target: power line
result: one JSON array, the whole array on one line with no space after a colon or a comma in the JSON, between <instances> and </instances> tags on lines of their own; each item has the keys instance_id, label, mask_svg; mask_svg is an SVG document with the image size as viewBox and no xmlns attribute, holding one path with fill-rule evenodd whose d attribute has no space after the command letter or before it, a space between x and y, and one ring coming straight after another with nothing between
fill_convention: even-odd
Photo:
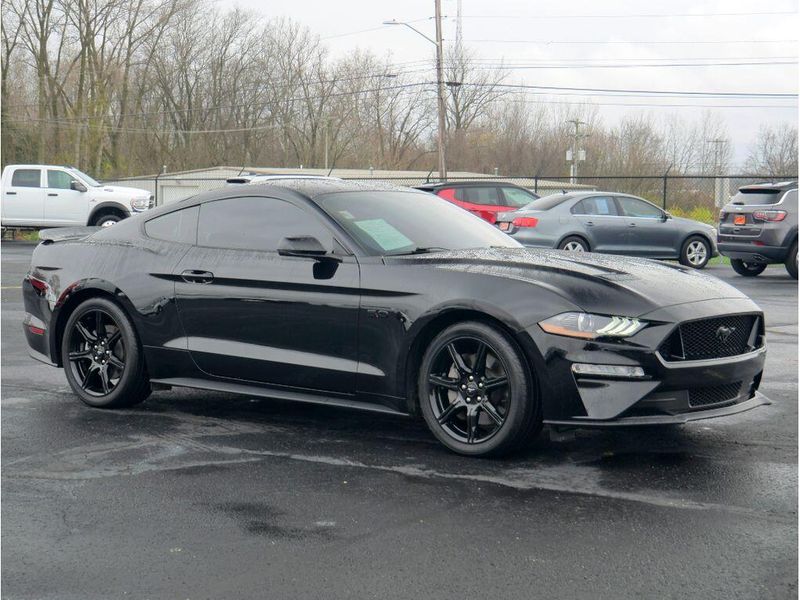
<instances>
[{"instance_id":1,"label":"power line","mask_svg":"<svg viewBox=\"0 0 800 600\"><path fill-rule=\"evenodd\" d=\"M577 92L588 92L602 94L613 94L643 96L641 95L704 97L733 98L779 98L796 99L798 95L785 93L739 92L715 92L693 91L651 90L628 89L594 88L532 85L524 84L486 84L463 82L463 86L479 87L488 85L500 88L544 90L557 90Z\"/></svg>"},{"instance_id":2,"label":"power line","mask_svg":"<svg viewBox=\"0 0 800 600\"><path fill-rule=\"evenodd\" d=\"M495 14L473 15L462 15L462 18L476 19L525 19L536 20L563 19L623 19L632 18L636 19L657 18L696 18L719 17L761 16L784 15L796 15L798 11L761 11L757 12L728 12L694 13L649 13L615 14L582 14L538 15L499 15Z\"/></svg>"},{"instance_id":3,"label":"power line","mask_svg":"<svg viewBox=\"0 0 800 600\"><path fill-rule=\"evenodd\" d=\"M593 45L616 44L657 45L716 44L766 44L797 43L797 39L763 40L751 40L747 39L731 40L671 40L665 41L643 40L548 40L545 41L535 40L495 39L472 39L464 41L471 43L508 43L515 44L548 45Z\"/></svg>"},{"instance_id":4,"label":"power line","mask_svg":"<svg viewBox=\"0 0 800 600\"><path fill-rule=\"evenodd\" d=\"M787 61L736 62L679 63L635 64L545 64L523 65L510 65L506 66L501 64L491 65L482 65L478 64L475 68L487 69L508 70L551 69L591 69L598 68L602 69L647 68L678 68L713 67L752 66L789 65L798 65L798 60L785 60Z\"/></svg>"}]
</instances>

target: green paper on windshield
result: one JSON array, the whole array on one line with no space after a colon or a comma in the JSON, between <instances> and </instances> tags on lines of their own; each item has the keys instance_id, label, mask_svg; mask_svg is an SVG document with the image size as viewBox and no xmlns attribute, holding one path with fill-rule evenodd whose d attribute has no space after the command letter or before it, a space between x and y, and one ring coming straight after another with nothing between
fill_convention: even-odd
<instances>
[{"instance_id":1,"label":"green paper on windshield","mask_svg":"<svg viewBox=\"0 0 800 600\"><path fill-rule=\"evenodd\" d=\"M354 222L356 225L366 233L385 251L389 251L413 245L413 242L394 227L383 219L369 219Z\"/></svg>"}]
</instances>

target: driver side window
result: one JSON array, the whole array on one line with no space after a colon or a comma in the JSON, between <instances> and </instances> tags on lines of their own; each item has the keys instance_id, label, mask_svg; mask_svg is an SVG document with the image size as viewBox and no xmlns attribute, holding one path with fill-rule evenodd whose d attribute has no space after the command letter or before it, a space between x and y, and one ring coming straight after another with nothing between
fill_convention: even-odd
<instances>
[{"instance_id":1,"label":"driver side window","mask_svg":"<svg viewBox=\"0 0 800 600\"><path fill-rule=\"evenodd\" d=\"M62 189L67 190L71 189L71 184L73 177L65 171L55 170L47 170L47 183L49 189Z\"/></svg>"},{"instance_id":2,"label":"driver side window","mask_svg":"<svg viewBox=\"0 0 800 600\"><path fill-rule=\"evenodd\" d=\"M295 205L285 201L272 198L258 197L239 197L207 202L201 205L197 233L197 245L216 248L267 251L276 252L281 240L286 237L312 236L316 238L329 251L334 248L333 237L330 231L320 222L318 217Z\"/></svg>"},{"instance_id":3,"label":"driver side window","mask_svg":"<svg viewBox=\"0 0 800 600\"><path fill-rule=\"evenodd\" d=\"M664 214L662 210L647 202L636 198L619 196L617 200L624 216L636 218L642 218L661 219Z\"/></svg>"}]
</instances>

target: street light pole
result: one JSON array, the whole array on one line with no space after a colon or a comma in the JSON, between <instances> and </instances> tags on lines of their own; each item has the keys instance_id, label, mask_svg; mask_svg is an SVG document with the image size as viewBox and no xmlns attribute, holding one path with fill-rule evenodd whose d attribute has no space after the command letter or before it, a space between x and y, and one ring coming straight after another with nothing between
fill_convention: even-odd
<instances>
[{"instance_id":1,"label":"street light pole","mask_svg":"<svg viewBox=\"0 0 800 600\"><path fill-rule=\"evenodd\" d=\"M447 180L446 159L446 110L444 90L443 57L442 27L441 18L441 0L435 0L436 42L437 93L438 113L438 144L439 176L441 180Z\"/></svg>"},{"instance_id":2,"label":"street light pole","mask_svg":"<svg viewBox=\"0 0 800 600\"><path fill-rule=\"evenodd\" d=\"M446 158L446 106L444 88L445 84L443 71L444 65L441 14L441 0L435 0L436 41L432 39L408 23L394 20L384 21L383 25L404 25L436 46L437 97L438 125L438 160L439 178L443 180L447 179Z\"/></svg>"}]
</instances>

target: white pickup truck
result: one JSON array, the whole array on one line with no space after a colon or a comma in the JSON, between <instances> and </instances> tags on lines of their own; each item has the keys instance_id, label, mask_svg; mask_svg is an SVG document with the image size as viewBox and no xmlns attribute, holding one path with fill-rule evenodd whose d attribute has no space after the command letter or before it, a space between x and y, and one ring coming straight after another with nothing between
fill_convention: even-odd
<instances>
[{"instance_id":1,"label":"white pickup truck","mask_svg":"<svg viewBox=\"0 0 800 600\"><path fill-rule=\"evenodd\" d=\"M0 219L4 227L110 226L134 213L152 208L154 204L153 196L148 190L101 184L77 169L71 167L43 165L9 165L3 169L0 192Z\"/></svg>"}]
</instances>

